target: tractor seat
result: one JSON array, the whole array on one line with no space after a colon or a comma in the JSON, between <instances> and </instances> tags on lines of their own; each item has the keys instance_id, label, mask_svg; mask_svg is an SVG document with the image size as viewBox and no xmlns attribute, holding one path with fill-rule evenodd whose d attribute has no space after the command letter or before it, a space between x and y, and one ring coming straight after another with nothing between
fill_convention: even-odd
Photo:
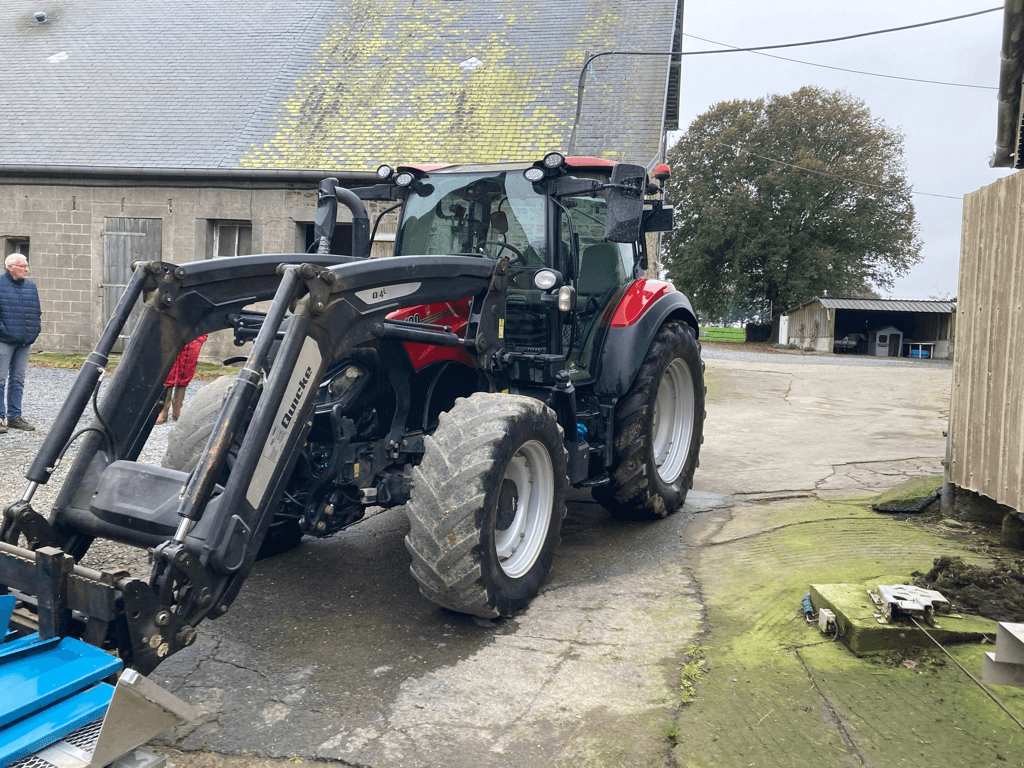
<instances>
[{"instance_id":1,"label":"tractor seat","mask_svg":"<svg viewBox=\"0 0 1024 768\"><path fill-rule=\"evenodd\" d=\"M603 297L623 284L626 280L618 247L612 243L597 243L586 248L581 255L579 278L577 284L577 293L584 297Z\"/></svg>"}]
</instances>

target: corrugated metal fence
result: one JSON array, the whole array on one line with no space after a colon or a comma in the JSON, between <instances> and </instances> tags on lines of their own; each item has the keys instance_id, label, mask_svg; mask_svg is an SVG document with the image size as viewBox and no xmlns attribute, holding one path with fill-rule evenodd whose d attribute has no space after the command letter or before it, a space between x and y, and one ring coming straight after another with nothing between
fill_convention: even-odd
<instances>
[{"instance_id":1,"label":"corrugated metal fence","mask_svg":"<svg viewBox=\"0 0 1024 768\"><path fill-rule=\"evenodd\" d=\"M958 301L957 342L953 375L950 432L950 478L955 485L977 492L1020 511L1024 511L1024 171L1002 179L965 197Z\"/></svg>"}]
</instances>

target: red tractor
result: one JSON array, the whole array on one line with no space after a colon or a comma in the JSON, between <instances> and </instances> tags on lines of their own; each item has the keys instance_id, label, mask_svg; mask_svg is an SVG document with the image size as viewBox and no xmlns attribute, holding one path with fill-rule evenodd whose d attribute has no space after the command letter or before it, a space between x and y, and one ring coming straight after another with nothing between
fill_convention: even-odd
<instances>
[{"instance_id":1,"label":"red tractor","mask_svg":"<svg viewBox=\"0 0 1024 768\"><path fill-rule=\"evenodd\" d=\"M672 213L642 166L551 153L535 163L379 168L377 185L349 191L330 178L320 184L316 229L320 253L251 256L184 264L141 263L32 466L25 494L3 511L0 584L18 600L14 624L45 637L73 636L112 651L143 674L195 640L198 623L225 614L258 556L291 548L305 536L328 536L360 520L368 507L403 507L412 524L406 540L413 574L425 596L446 608L485 617L509 616L535 596L553 562L569 487L586 488L613 516L659 519L682 507L692 482L702 438L705 394L697 322L688 300L669 283L647 279L647 233L671 229ZM162 467L136 461L154 423L163 381L182 346L200 335L233 327L237 342L255 341L239 373L204 388L171 435ZM153 569L147 580L82 568L77 563L97 537L152 550ZM366 200L395 202L401 217L392 257L372 260ZM82 444L49 516L32 510L31 497L76 439ZM139 296L144 310L110 385L98 386L113 343ZM353 213L352 257L329 255L339 201ZM88 428L74 431L90 402L96 414ZM267 313L252 312L252 304L273 299Z\"/></svg>"}]
</instances>

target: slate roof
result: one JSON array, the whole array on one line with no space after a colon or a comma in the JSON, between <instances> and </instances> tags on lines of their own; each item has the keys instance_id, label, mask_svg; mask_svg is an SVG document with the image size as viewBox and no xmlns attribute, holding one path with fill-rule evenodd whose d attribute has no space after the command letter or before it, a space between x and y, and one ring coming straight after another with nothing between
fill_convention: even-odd
<instances>
[{"instance_id":1,"label":"slate roof","mask_svg":"<svg viewBox=\"0 0 1024 768\"><path fill-rule=\"evenodd\" d=\"M575 111L578 72L587 54L607 50L672 50L682 0L217 0L2 0L0 14L0 166L180 169L320 169L371 170L383 162L481 162L532 159L567 145ZM575 153L648 163L657 156L667 89L668 58L608 56L598 59L588 79ZM49 14L45 24L33 19L38 10Z\"/></svg>"}]
</instances>

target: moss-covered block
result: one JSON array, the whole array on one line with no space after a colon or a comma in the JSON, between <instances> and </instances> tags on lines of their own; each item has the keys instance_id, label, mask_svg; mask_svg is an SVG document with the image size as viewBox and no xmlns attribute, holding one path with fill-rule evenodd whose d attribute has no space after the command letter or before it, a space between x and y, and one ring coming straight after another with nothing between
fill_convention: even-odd
<instances>
[{"instance_id":1,"label":"moss-covered block","mask_svg":"<svg viewBox=\"0 0 1024 768\"><path fill-rule=\"evenodd\" d=\"M810 585L811 603L816 612L825 607L835 613L841 642L858 656L874 653L923 647L931 647L935 644L924 632L909 622L904 623L880 624L873 614L880 611L868 595L868 589L877 589L877 585L841 584ZM927 633L944 646L954 644L980 641L984 635L993 635L996 630L996 623L984 618L961 614L936 615L936 626L926 626Z\"/></svg>"}]
</instances>

